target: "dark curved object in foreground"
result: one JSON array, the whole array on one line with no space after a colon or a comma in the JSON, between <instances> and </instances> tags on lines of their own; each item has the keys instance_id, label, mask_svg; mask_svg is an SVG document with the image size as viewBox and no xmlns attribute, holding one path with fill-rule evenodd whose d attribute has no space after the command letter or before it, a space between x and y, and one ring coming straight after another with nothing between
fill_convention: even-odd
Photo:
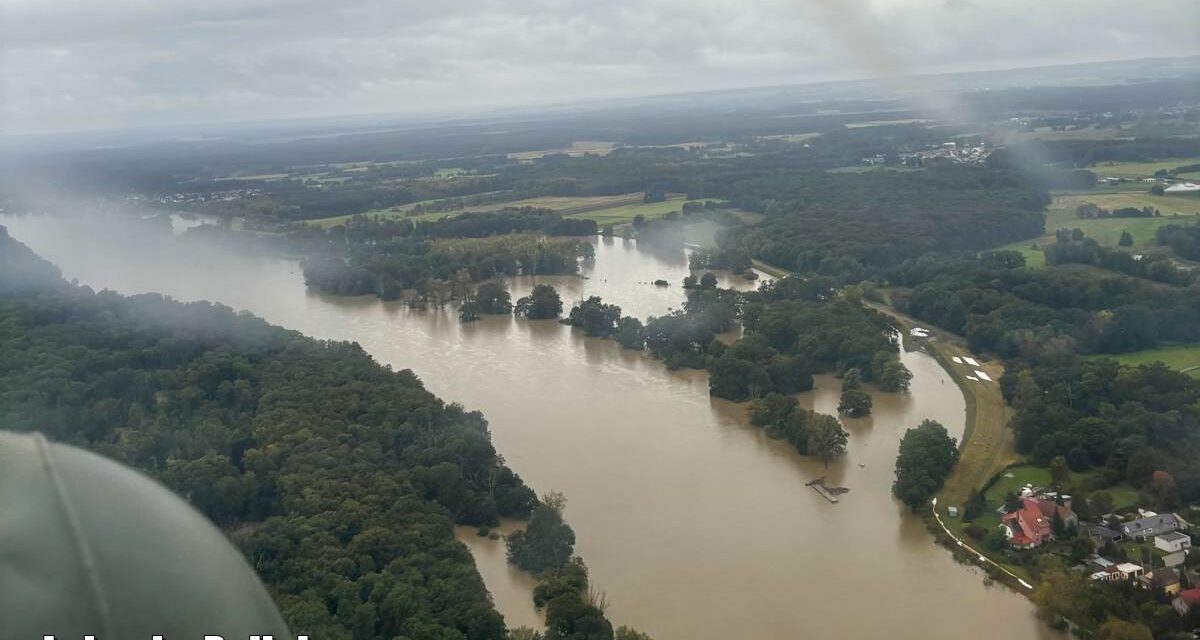
<instances>
[{"instance_id":1,"label":"dark curved object in foreground","mask_svg":"<svg viewBox=\"0 0 1200 640\"><path fill-rule=\"evenodd\" d=\"M94 634L97 640L151 638L155 633L171 638L199 638L213 634L229 639L271 634L278 640L291 637L270 596L241 555L207 519L155 481L98 455L69 446L51 443L39 434L0 433L0 595L0 619L4 638L40 638L49 635L76 640Z\"/></svg>"}]
</instances>

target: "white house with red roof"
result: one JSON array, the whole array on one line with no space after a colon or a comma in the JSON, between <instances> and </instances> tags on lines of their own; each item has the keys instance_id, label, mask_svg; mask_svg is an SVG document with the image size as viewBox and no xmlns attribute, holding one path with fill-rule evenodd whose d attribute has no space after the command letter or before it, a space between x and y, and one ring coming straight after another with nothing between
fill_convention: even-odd
<instances>
[{"instance_id":1,"label":"white house with red roof","mask_svg":"<svg viewBox=\"0 0 1200 640\"><path fill-rule=\"evenodd\" d=\"M1069 503L1063 504L1050 500L1025 497L1021 499L1021 508L1002 516L1001 521L1006 528L1009 544L1017 549L1032 549L1054 539L1053 521L1056 514L1065 526L1077 526L1078 518L1070 508Z\"/></svg>"}]
</instances>

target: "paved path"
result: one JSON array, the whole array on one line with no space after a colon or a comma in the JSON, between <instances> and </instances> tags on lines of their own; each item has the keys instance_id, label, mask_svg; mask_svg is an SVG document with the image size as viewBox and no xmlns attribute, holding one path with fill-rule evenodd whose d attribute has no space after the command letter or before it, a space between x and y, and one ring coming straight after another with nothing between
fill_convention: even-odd
<instances>
[{"instance_id":1,"label":"paved path","mask_svg":"<svg viewBox=\"0 0 1200 640\"><path fill-rule=\"evenodd\" d=\"M937 510L938 499L935 497L931 501L933 515L939 525L948 536L956 542L958 546L970 552L976 556L978 562L989 564L1001 571L1012 578L1023 587L1028 590L1032 590L1033 586L1003 566L995 562L964 542L953 534L946 526Z\"/></svg>"}]
</instances>

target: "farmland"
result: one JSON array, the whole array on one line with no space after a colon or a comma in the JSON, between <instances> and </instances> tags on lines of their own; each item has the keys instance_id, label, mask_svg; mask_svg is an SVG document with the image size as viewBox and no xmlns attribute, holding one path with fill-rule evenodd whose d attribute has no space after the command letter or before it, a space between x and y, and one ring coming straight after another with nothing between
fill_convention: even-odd
<instances>
[{"instance_id":1,"label":"farmland","mask_svg":"<svg viewBox=\"0 0 1200 640\"><path fill-rule=\"evenodd\" d=\"M1005 245L999 249L1019 251L1025 255L1027 266L1044 267L1045 261L1039 247L1051 244L1055 241L1055 232L1060 229L1082 229L1087 236L1106 246L1116 247L1123 231L1128 231L1133 238L1133 248L1147 250L1155 247L1155 231L1163 225L1190 222L1200 215L1200 198L1189 196L1161 196L1139 191L1114 191L1097 193L1076 193L1056 195L1046 211L1045 234L1038 238ZM1076 210L1079 205L1089 203L1111 210L1129 207L1140 208L1148 206L1160 210L1161 217L1143 218L1103 218L1085 219L1078 217Z\"/></svg>"},{"instance_id":2,"label":"farmland","mask_svg":"<svg viewBox=\"0 0 1200 640\"><path fill-rule=\"evenodd\" d=\"M642 193L630 193L610 196L574 197L561 197L547 196L500 202L465 207L461 210L450 212L434 212L417 215L407 215L418 205L429 204L435 201L420 202L385 210L368 211L364 215L379 218L406 218L415 222L433 220L466 212L490 212L513 207L531 207L549 209L560 213L566 217L581 219L592 219L602 226L629 223L637 214L649 219L659 218L669 213L681 211L684 197L679 195L668 197L664 202L644 203ZM352 216L344 215L308 221L323 227L329 227L344 223Z\"/></svg>"},{"instance_id":3,"label":"farmland","mask_svg":"<svg viewBox=\"0 0 1200 640\"><path fill-rule=\"evenodd\" d=\"M1133 236L1135 248L1153 245L1155 231L1161 226L1179 222L1174 216L1194 216L1200 213L1200 198L1185 196L1159 196L1147 193L1126 193L1077 194L1057 196L1047 210L1046 237L1042 240L1053 241L1054 230L1066 228L1081 228L1090 237L1105 245L1116 246L1122 232L1127 230ZM1148 206L1161 211L1161 217L1149 218L1118 218L1080 219L1076 213L1076 207L1087 202L1112 210L1129 207L1140 208Z\"/></svg>"},{"instance_id":4,"label":"farmland","mask_svg":"<svg viewBox=\"0 0 1200 640\"><path fill-rule=\"evenodd\" d=\"M571 143L569 147L518 152L508 154L509 158L526 161L541 158L549 155L562 154L573 156L579 156L588 154L605 155L613 151L616 147L615 143L600 141L576 141Z\"/></svg>"},{"instance_id":5,"label":"farmland","mask_svg":"<svg viewBox=\"0 0 1200 640\"><path fill-rule=\"evenodd\" d=\"M1097 164L1090 169L1100 177L1112 177L1133 179L1153 177L1156 171L1163 170L1169 171L1182 166L1200 164L1200 158L1176 158L1147 162L1126 162ZM1200 176L1200 170L1177 175L1183 178Z\"/></svg>"}]
</instances>

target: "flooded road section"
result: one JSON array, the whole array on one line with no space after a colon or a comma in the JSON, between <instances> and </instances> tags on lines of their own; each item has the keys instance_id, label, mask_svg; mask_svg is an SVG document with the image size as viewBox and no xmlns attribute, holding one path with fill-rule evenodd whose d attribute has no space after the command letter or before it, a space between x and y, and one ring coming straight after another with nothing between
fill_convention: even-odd
<instances>
[{"instance_id":1,"label":"flooded road section","mask_svg":"<svg viewBox=\"0 0 1200 640\"><path fill-rule=\"evenodd\" d=\"M889 494L899 437L923 418L937 419L959 437L964 427L964 398L936 361L920 353L905 353L902 359L915 375L910 395L874 394L874 416L844 422L851 435L847 457L826 469L746 423L745 407L709 397L704 371L667 371L659 362L554 322L492 317L463 326L452 310L423 312L366 297L342 298L307 292L296 262L174 247L169 240L131 245L128 236L99 229L75 231L63 222L45 218L0 218L16 237L84 283L128 293L159 291L180 299L211 299L316 337L357 341L381 362L414 370L434 393L487 415L495 444L510 466L538 491L559 490L569 498L566 514L596 587L605 591L613 624L628 624L661 640L895 638L914 640L1053 636L1036 621L1029 601L1000 587L987 587L979 570L957 564ZM596 261L583 270L584 278L540 278L558 288L567 307L584 295L598 295L642 319L680 305L685 298L679 282L687 272L686 255L639 251L634 241L597 241ZM472 549L487 584L510 626L539 624L529 597L534 580L505 566L502 541L487 540L464 528L459 538ZM839 392L838 380L820 375L816 390L801 397L814 410L834 414ZM822 475L851 490L836 505L827 502L803 484ZM510 283L515 298L528 292L535 280L521 277ZM672 283L666 289L648 284L659 277Z\"/></svg>"}]
</instances>

